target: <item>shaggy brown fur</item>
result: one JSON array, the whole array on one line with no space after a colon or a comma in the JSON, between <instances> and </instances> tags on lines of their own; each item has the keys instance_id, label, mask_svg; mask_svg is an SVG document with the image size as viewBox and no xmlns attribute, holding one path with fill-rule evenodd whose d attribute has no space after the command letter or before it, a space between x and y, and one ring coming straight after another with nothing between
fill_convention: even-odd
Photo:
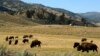
<instances>
[{"instance_id":1,"label":"shaggy brown fur","mask_svg":"<svg viewBox=\"0 0 100 56\"><path fill-rule=\"evenodd\" d=\"M75 42L74 44L74 48L78 47L77 48L77 50L80 51L82 50L82 52L86 51L89 52L90 50L98 52L97 48L98 48L96 44L90 43L83 43L80 45L81 44L78 45L77 43L77 46Z\"/></svg>"}]
</instances>

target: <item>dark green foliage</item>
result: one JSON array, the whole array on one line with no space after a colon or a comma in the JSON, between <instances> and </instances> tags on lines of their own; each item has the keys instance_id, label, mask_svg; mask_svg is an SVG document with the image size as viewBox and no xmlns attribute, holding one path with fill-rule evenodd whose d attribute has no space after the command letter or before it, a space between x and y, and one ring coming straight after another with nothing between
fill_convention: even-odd
<instances>
[{"instance_id":1,"label":"dark green foliage","mask_svg":"<svg viewBox=\"0 0 100 56\"><path fill-rule=\"evenodd\" d=\"M33 54L32 54L26 50L25 50L23 54L23 56L33 56Z\"/></svg>"},{"instance_id":2,"label":"dark green foliage","mask_svg":"<svg viewBox=\"0 0 100 56\"><path fill-rule=\"evenodd\" d=\"M55 24L55 21L56 15L52 14L53 13L48 13L49 15L48 20L48 24Z\"/></svg>"},{"instance_id":3,"label":"dark green foliage","mask_svg":"<svg viewBox=\"0 0 100 56\"><path fill-rule=\"evenodd\" d=\"M59 20L59 24L65 24L65 14L63 12L62 15L58 18L61 18Z\"/></svg>"},{"instance_id":4,"label":"dark green foliage","mask_svg":"<svg viewBox=\"0 0 100 56\"><path fill-rule=\"evenodd\" d=\"M36 12L33 10L28 10L26 11L26 15L28 18L32 18L32 15Z\"/></svg>"},{"instance_id":5,"label":"dark green foliage","mask_svg":"<svg viewBox=\"0 0 100 56\"><path fill-rule=\"evenodd\" d=\"M62 14L59 18L59 24L67 24L67 25L71 24L73 20L69 19L71 18L66 18L64 13L62 13Z\"/></svg>"},{"instance_id":6,"label":"dark green foliage","mask_svg":"<svg viewBox=\"0 0 100 56\"><path fill-rule=\"evenodd\" d=\"M14 56L15 53L14 53L9 50L4 46L1 46L0 49L0 56Z\"/></svg>"},{"instance_id":7,"label":"dark green foliage","mask_svg":"<svg viewBox=\"0 0 100 56\"><path fill-rule=\"evenodd\" d=\"M81 21L85 24L87 23L86 19L84 18L83 17Z\"/></svg>"}]
</instances>

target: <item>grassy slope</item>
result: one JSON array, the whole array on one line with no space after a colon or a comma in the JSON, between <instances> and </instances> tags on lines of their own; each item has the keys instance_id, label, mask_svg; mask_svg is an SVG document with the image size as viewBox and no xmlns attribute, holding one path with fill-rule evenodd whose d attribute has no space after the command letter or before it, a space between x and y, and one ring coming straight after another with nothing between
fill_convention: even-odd
<instances>
[{"instance_id":1,"label":"grassy slope","mask_svg":"<svg viewBox=\"0 0 100 56\"><path fill-rule=\"evenodd\" d=\"M6 31L4 32L20 33L18 32L23 33L35 33L42 34L46 34L49 35L47 34L54 35L70 35L74 36L87 37L94 37L94 38L98 37L99 39L100 33L100 27L86 27L78 26L74 26L60 25L39 25L35 26L29 26L21 27L17 26L11 27L1 27L0 30L2 32ZM4 29L3 30L3 28L4 28Z\"/></svg>"},{"instance_id":2,"label":"grassy slope","mask_svg":"<svg viewBox=\"0 0 100 56\"><path fill-rule=\"evenodd\" d=\"M30 25L35 25L37 23L34 23L30 20L26 18L19 15L13 16L6 13L0 13L0 26L17 26Z\"/></svg>"}]
</instances>

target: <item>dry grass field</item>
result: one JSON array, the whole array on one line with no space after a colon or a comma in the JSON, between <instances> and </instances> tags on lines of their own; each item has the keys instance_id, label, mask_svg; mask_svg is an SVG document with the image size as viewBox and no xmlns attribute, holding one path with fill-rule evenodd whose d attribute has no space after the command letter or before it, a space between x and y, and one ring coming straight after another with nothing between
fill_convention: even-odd
<instances>
[{"instance_id":1,"label":"dry grass field","mask_svg":"<svg viewBox=\"0 0 100 56\"><path fill-rule=\"evenodd\" d=\"M34 56L100 56L100 52L96 53L97 52L92 52L92 51L88 53L84 52L84 53L77 51L75 51L77 50L73 48L73 43L76 42L81 42L81 39L85 37L89 40L87 41L93 40L98 46L100 49L100 28L98 27L91 27L75 26L59 25L39 25L35 26L28 26L16 27L18 26L10 27L1 27L0 30L0 45L6 46L6 48L12 51L20 52L18 53L20 54L16 56L24 56L26 55L21 55L21 52L25 52L26 49L30 54L32 54ZM17 36L19 37L19 41L18 45L8 45L7 41L6 43L5 41L5 37L7 36ZM37 39L41 41L42 43L41 48L37 47L33 48L30 48L31 41L35 39ZM23 35L28 35L31 34L33 35L33 37L27 45L27 43L25 44L22 43L22 39Z\"/></svg>"}]
</instances>

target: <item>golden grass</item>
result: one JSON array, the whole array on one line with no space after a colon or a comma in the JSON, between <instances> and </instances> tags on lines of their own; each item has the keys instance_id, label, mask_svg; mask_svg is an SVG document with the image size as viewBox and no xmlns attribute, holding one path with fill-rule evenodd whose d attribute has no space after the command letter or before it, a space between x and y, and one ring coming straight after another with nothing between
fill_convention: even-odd
<instances>
[{"instance_id":1,"label":"golden grass","mask_svg":"<svg viewBox=\"0 0 100 56\"><path fill-rule=\"evenodd\" d=\"M98 46L100 49L100 27L89 27L75 26L59 25L38 25L36 26L22 26L18 27L20 26L8 27L1 27L0 30L0 46L3 45L4 45L10 50L16 51L21 53L25 50L26 50L33 54L37 54L34 56L38 55L36 56L99 56L100 54L99 52L98 54L94 52L94 54L91 50L91 52L87 54L85 51L85 53L79 52L75 49L73 47L73 43L76 42L81 42L81 39L84 37L86 37L90 43L90 40L93 40ZM7 41L6 43L5 41L5 37L8 36L19 36L19 44L17 45L8 45ZM41 48L36 47L34 48L30 48L31 41L35 39L37 39L41 41L42 43L42 44ZM24 44L22 43L23 35L29 35L27 34L31 34L34 36L32 37L34 38L30 39L30 43L26 44Z\"/></svg>"},{"instance_id":2,"label":"golden grass","mask_svg":"<svg viewBox=\"0 0 100 56\"><path fill-rule=\"evenodd\" d=\"M41 51L46 50L51 50L53 49L58 50L56 49L61 50L70 50L70 49L74 50L73 47L73 43L78 41L79 43L81 39L81 38L86 37L88 38L88 41L93 40L94 40L94 44L95 42L100 48L100 37L99 39L100 35L100 28L98 27L85 27L75 26L59 25L40 25L36 26L29 26L25 27L27 26L19 27L18 26L12 27L1 27L0 30L0 35L1 33L0 37L1 37L0 45L4 44L9 48L13 50L24 50L26 49L31 50L30 46L29 46L32 40L37 39L39 39L42 43L42 47L40 48L32 48L38 50L43 50ZM11 35L15 36L19 36L19 44L17 45L13 45L9 46L5 41L5 37L7 36L11 36ZM27 34L31 34L35 36L31 39L30 38L30 43L28 44L24 44L22 43L22 39L23 35L24 35Z\"/></svg>"}]
</instances>

